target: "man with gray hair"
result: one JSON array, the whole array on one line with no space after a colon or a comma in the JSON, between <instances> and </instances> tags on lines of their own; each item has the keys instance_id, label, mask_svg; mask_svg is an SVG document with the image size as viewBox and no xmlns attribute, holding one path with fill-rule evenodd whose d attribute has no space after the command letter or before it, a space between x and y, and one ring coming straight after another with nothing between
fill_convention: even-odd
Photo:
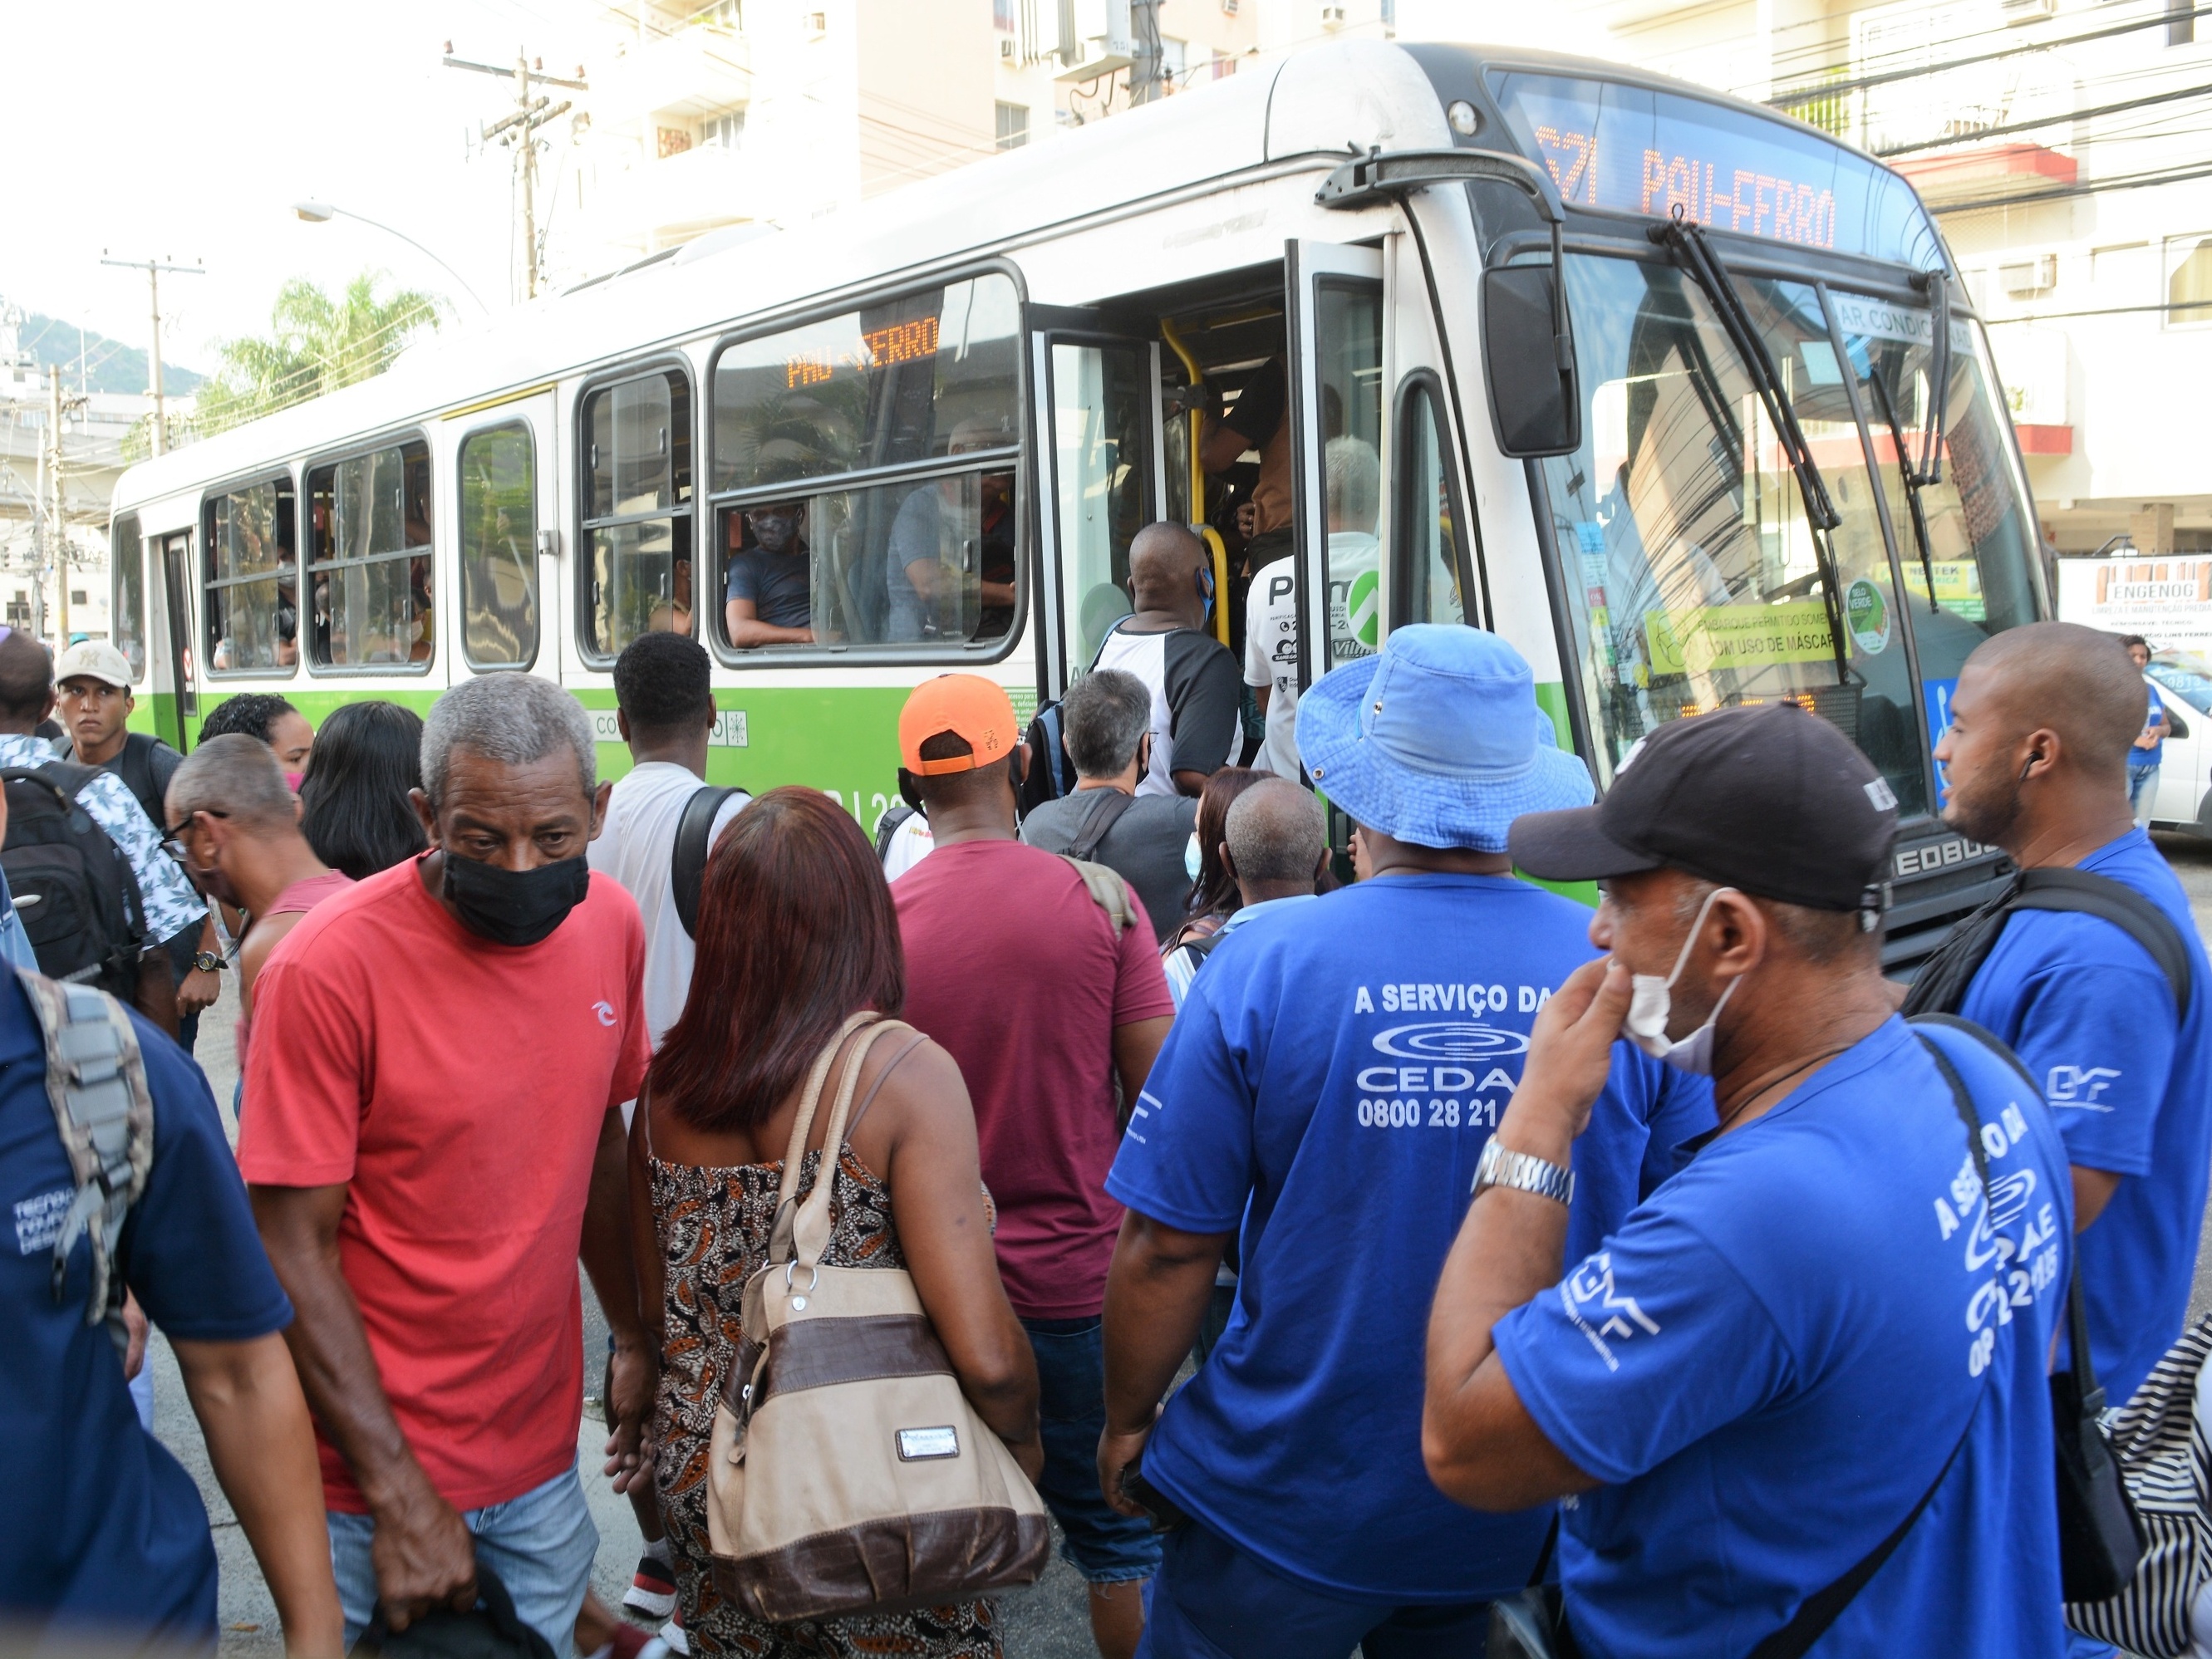
<instances>
[{"instance_id":1,"label":"man with gray hair","mask_svg":"<svg viewBox=\"0 0 2212 1659\"><path fill-rule=\"evenodd\" d=\"M583 1381L576 1260L580 1255L614 1335L607 1413L618 1486L635 1472L654 1383L629 1245L621 1103L635 1097L649 1056L641 919L627 892L585 865L611 787L597 783L591 726L575 700L546 680L507 672L470 680L443 695L425 725L416 807L430 849L324 902L299 923L260 975L239 1156L264 1240L298 1315L287 1336L317 1420L333 1559L350 1644L380 1604L394 1629L440 1606L472 1607L480 1570L497 1574L524 1620L567 1652L598 1544L574 1466Z\"/></svg>"},{"instance_id":2,"label":"man with gray hair","mask_svg":"<svg viewBox=\"0 0 2212 1659\"><path fill-rule=\"evenodd\" d=\"M1100 668L1078 681L1062 701L1062 742L1079 779L1073 793L1035 808L1021 825L1022 840L1042 849L1105 865L1120 873L1138 892L1159 944L1181 921L1190 882L1185 855L1195 827L1198 802L1187 795L1138 795L1138 786L1149 772L1152 744L1151 693L1142 681L1123 671Z\"/></svg>"}]
</instances>

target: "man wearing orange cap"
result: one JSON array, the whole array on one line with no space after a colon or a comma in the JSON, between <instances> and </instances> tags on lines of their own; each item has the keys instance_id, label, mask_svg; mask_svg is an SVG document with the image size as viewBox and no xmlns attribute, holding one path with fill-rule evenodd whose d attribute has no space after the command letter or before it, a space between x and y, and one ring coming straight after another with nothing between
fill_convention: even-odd
<instances>
[{"instance_id":1,"label":"man wearing orange cap","mask_svg":"<svg viewBox=\"0 0 2212 1659\"><path fill-rule=\"evenodd\" d=\"M1094 1458L1104 1418L1101 1309L1122 1208L1103 1192L1120 1135L1116 1100L1136 1101L1174 1012L1140 899L1122 882L1127 915L1111 917L1072 861L1018 840L1017 790L1030 760L1012 704L1000 685L975 675L947 674L918 686L901 713L902 790L927 816L935 848L891 886L908 965L905 1018L955 1056L973 1099L984 1178L998 1206L997 1256L1009 1296L1036 1350L1046 1455L1041 1491L1062 1528L1066 1557L1088 1581L1093 1635L1105 1659L1129 1659L1142 1629L1142 1589L1160 1557L1148 1524L1110 1510L1099 1490Z\"/></svg>"}]
</instances>

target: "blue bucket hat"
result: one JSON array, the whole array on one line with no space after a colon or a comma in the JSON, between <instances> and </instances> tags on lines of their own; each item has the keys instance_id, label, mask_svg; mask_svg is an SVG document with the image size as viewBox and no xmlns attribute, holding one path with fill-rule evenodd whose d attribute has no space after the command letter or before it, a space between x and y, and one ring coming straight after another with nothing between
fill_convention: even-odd
<instances>
[{"instance_id":1,"label":"blue bucket hat","mask_svg":"<svg viewBox=\"0 0 2212 1659\"><path fill-rule=\"evenodd\" d=\"M1504 852L1510 824L1522 814L1587 805L1595 797L1594 783L1583 761L1557 748L1550 721L1534 702L1532 670L1515 648L1493 634L1461 624L1414 624L1392 631L1379 654L1343 665L1321 678L1298 701L1295 726L1299 752L1316 787L1355 822L1414 845Z\"/></svg>"}]
</instances>

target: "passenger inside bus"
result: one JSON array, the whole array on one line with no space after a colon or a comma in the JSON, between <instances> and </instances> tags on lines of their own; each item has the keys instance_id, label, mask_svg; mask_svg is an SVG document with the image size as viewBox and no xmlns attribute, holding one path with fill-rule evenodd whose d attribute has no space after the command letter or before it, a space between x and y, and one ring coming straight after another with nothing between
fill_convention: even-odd
<instances>
[{"instance_id":1,"label":"passenger inside bus","mask_svg":"<svg viewBox=\"0 0 2212 1659\"><path fill-rule=\"evenodd\" d=\"M743 649L775 644L813 644L811 556L806 537L807 503L795 501L758 505L725 518L730 547L726 589L726 623L731 644Z\"/></svg>"},{"instance_id":2,"label":"passenger inside bus","mask_svg":"<svg viewBox=\"0 0 2212 1659\"><path fill-rule=\"evenodd\" d=\"M1259 452L1259 474L1249 497L1237 511L1237 527L1247 541L1246 561L1249 572L1291 551L1291 438L1285 372L1283 356L1276 354L1246 380L1229 410L1210 416L1200 440L1200 462L1206 473L1218 477L1235 465L1248 451Z\"/></svg>"},{"instance_id":3,"label":"passenger inside bus","mask_svg":"<svg viewBox=\"0 0 2212 1659\"><path fill-rule=\"evenodd\" d=\"M693 629L693 568L690 558L680 556L672 562L670 596L653 604L648 615L647 631L669 632L689 636Z\"/></svg>"},{"instance_id":4,"label":"passenger inside bus","mask_svg":"<svg viewBox=\"0 0 2212 1659\"><path fill-rule=\"evenodd\" d=\"M884 580L890 605L883 636L892 642L947 638L983 640L1002 637L1012 624L1017 557L1012 471L953 475L925 483L905 495L890 527ZM948 456L1005 447L1011 441L996 419L974 417L956 426L946 447Z\"/></svg>"}]
</instances>

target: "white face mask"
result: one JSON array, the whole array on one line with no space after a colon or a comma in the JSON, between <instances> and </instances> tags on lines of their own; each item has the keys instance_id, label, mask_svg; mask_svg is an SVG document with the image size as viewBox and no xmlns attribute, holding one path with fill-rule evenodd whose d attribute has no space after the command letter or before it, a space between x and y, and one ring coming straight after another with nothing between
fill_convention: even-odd
<instances>
[{"instance_id":1,"label":"white face mask","mask_svg":"<svg viewBox=\"0 0 2212 1659\"><path fill-rule=\"evenodd\" d=\"M1741 979L1732 980L1702 1025L1677 1042L1665 1033L1671 1010L1671 988L1683 971L1714 900L1729 889L1717 888L1701 907L1670 974L1665 977L1632 973L1632 1006L1623 1023L1621 1035L1647 1054L1686 1073L1709 1076L1712 1070L1712 1050L1717 1018Z\"/></svg>"},{"instance_id":2,"label":"white face mask","mask_svg":"<svg viewBox=\"0 0 2212 1659\"><path fill-rule=\"evenodd\" d=\"M1199 878L1202 866L1200 846L1196 834L1194 830L1188 841L1185 852L1185 867L1189 879L1194 884Z\"/></svg>"}]
</instances>

